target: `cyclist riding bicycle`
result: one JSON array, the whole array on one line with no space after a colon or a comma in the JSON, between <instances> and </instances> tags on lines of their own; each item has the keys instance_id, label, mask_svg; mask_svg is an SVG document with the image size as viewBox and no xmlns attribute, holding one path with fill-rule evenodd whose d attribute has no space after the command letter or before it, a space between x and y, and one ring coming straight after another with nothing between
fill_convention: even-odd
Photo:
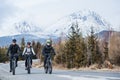
<instances>
[{"instance_id":1,"label":"cyclist riding bicycle","mask_svg":"<svg viewBox=\"0 0 120 80\"><path fill-rule=\"evenodd\" d=\"M10 60L10 72L12 72L12 60L14 56L15 56L16 59L16 67L19 65L17 63L18 62L18 56L20 52L20 47L18 46L18 44L16 44L16 41L18 40L14 39L12 40L12 44L9 47L7 52L7 56L9 56L9 60ZM16 56L15 56L16 55Z\"/></svg>"},{"instance_id":2,"label":"cyclist riding bicycle","mask_svg":"<svg viewBox=\"0 0 120 80\"><path fill-rule=\"evenodd\" d=\"M31 45L31 42L27 42L27 45L24 49L23 53L22 54L25 58L25 70L27 70L27 63L28 55L30 55L30 62L32 66L32 56L36 54L35 53Z\"/></svg>"},{"instance_id":3,"label":"cyclist riding bicycle","mask_svg":"<svg viewBox=\"0 0 120 80\"><path fill-rule=\"evenodd\" d=\"M43 48L42 53L44 57L44 69L45 67L45 66L47 59L49 56L50 55L53 55L51 54L55 55L55 52L53 47L52 46L52 42L49 38L46 42L46 44ZM52 56L50 56L50 57L51 57Z\"/></svg>"}]
</instances>

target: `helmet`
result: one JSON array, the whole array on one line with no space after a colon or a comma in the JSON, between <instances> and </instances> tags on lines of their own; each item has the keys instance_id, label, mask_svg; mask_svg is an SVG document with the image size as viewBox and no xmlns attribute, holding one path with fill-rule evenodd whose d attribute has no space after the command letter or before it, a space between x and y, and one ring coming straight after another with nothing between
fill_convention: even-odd
<instances>
[{"instance_id":1,"label":"helmet","mask_svg":"<svg viewBox=\"0 0 120 80\"><path fill-rule=\"evenodd\" d=\"M46 41L46 45L49 45L47 46L52 45L52 41L49 39L47 40Z\"/></svg>"},{"instance_id":2,"label":"helmet","mask_svg":"<svg viewBox=\"0 0 120 80\"><path fill-rule=\"evenodd\" d=\"M27 45L31 45L31 42L27 42Z\"/></svg>"},{"instance_id":3,"label":"helmet","mask_svg":"<svg viewBox=\"0 0 120 80\"><path fill-rule=\"evenodd\" d=\"M14 39L12 41L13 43L17 43L15 42L18 40Z\"/></svg>"}]
</instances>

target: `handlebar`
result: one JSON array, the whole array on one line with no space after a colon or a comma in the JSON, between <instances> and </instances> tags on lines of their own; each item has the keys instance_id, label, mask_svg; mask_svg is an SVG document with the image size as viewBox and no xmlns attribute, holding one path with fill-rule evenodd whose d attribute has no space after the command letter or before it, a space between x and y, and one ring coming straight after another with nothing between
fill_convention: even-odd
<instances>
[{"instance_id":1,"label":"handlebar","mask_svg":"<svg viewBox=\"0 0 120 80\"><path fill-rule=\"evenodd\" d=\"M20 56L18 55L21 55L16 53L12 56L16 57Z\"/></svg>"}]
</instances>

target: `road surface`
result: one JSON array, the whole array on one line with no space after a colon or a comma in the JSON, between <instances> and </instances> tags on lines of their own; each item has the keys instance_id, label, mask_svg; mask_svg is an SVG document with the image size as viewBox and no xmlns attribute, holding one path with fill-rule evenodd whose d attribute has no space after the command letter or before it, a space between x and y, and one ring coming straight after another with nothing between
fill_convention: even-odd
<instances>
[{"instance_id":1,"label":"road surface","mask_svg":"<svg viewBox=\"0 0 120 80\"><path fill-rule=\"evenodd\" d=\"M27 74L27 70L26 72L24 65L24 62L20 62L19 61L18 66L16 69L16 75L11 75L13 74L9 72L9 64L6 64L0 63L0 80L120 80L120 72L111 72L107 71L109 72L105 71L107 72L103 71L105 72L101 71L102 72L96 71L79 71L63 70L55 70L54 69L53 74L46 74L44 73L44 69L42 68L32 68L31 73L32 74Z\"/></svg>"}]
</instances>

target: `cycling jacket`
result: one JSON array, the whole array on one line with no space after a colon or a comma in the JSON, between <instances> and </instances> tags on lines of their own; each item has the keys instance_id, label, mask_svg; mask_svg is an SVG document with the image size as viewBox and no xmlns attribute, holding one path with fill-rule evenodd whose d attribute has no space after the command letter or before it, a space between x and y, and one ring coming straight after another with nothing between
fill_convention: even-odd
<instances>
[{"instance_id":1,"label":"cycling jacket","mask_svg":"<svg viewBox=\"0 0 120 80\"><path fill-rule=\"evenodd\" d=\"M16 43L15 45L11 44L8 49L7 54L7 56L10 52L10 55L13 55L20 52L20 48Z\"/></svg>"},{"instance_id":2,"label":"cycling jacket","mask_svg":"<svg viewBox=\"0 0 120 80\"><path fill-rule=\"evenodd\" d=\"M28 48L29 47L25 47L23 52L22 55L29 54L29 53L35 55L35 53L32 47Z\"/></svg>"},{"instance_id":3,"label":"cycling jacket","mask_svg":"<svg viewBox=\"0 0 120 80\"><path fill-rule=\"evenodd\" d=\"M43 51L42 49L42 53L44 56L50 54L51 53L55 55L55 52L52 46L46 46L48 45L44 46Z\"/></svg>"}]
</instances>

